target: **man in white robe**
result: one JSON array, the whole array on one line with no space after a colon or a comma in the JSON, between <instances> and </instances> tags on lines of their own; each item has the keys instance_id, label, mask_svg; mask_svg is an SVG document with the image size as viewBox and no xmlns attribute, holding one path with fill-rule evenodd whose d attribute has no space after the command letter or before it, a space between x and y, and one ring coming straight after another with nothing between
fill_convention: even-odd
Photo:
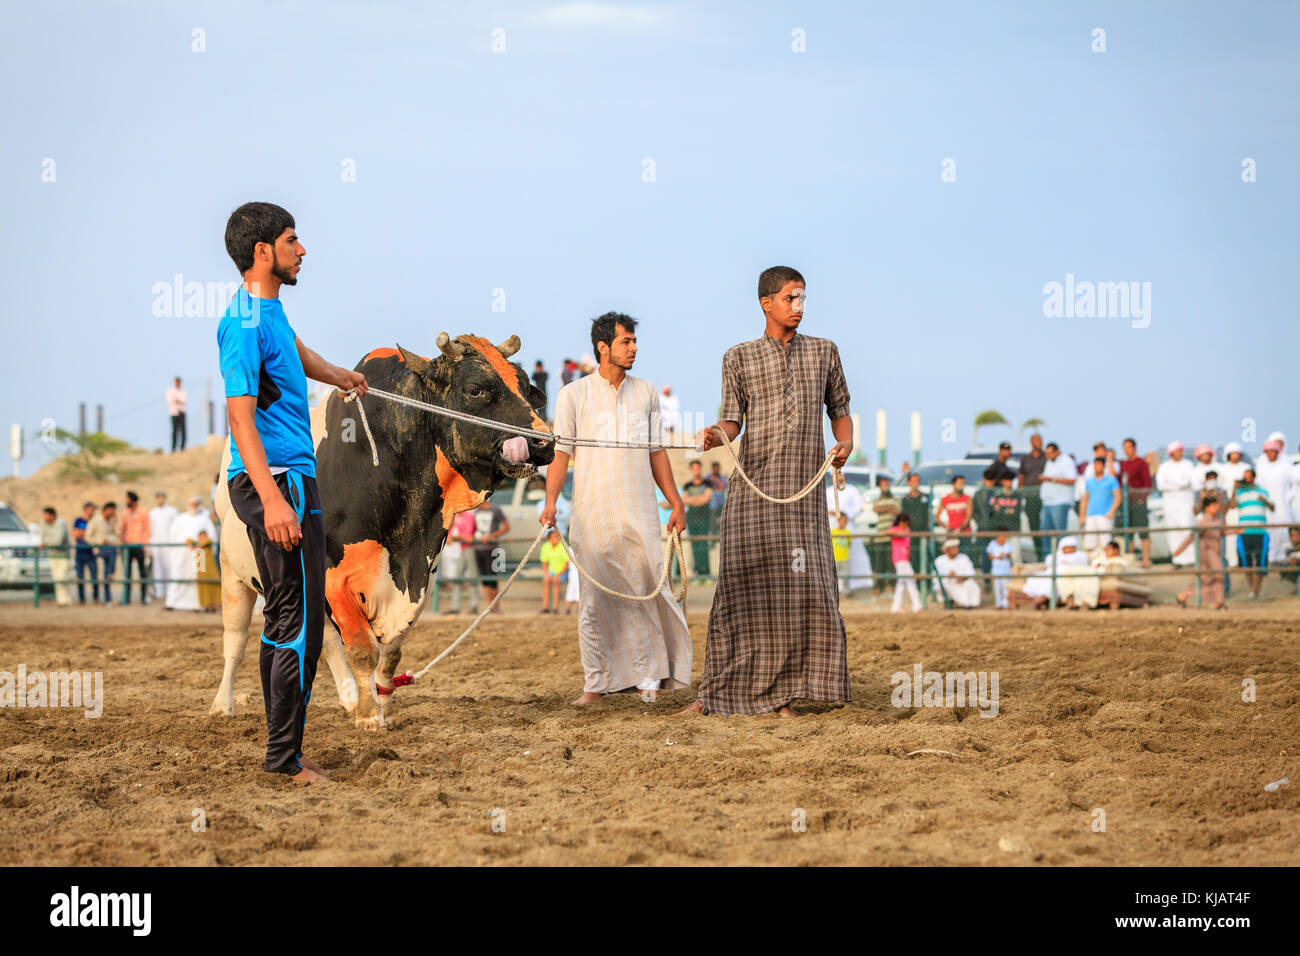
<instances>
[{"instance_id":1,"label":"man in white robe","mask_svg":"<svg viewBox=\"0 0 1300 956\"><path fill-rule=\"evenodd\" d=\"M169 578L178 579L168 586L165 607L174 610L202 611L197 582L200 558L205 554L199 548L199 534L205 532L210 541L216 539L215 529L206 512L200 508L200 498L196 495L189 499L187 511L177 515L170 526L172 544L189 546L168 548L170 567Z\"/></svg>"},{"instance_id":2,"label":"man in white robe","mask_svg":"<svg viewBox=\"0 0 1300 956\"><path fill-rule=\"evenodd\" d=\"M1184 457L1184 445L1178 441L1173 441L1167 447L1166 451L1169 457L1158 467L1155 477L1155 486L1162 493L1164 525L1169 529L1182 529L1166 531L1166 538L1170 553L1174 553L1187 535L1194 522L1194 492L1192 486L1193 464ZM1187 565L1194 563L1196 559L1194 549L1186 549L1172 559L1174 564Z\"/></svg>"},{"instance_id":3,"label":"man in white robe","mask_svg":"<svg viewBox=\"0 0 1300 956\"><path fill-rule=\"evenodd\" d=\"M548 466L546 503L539 520L546 526L555 525L557 501L572 457L574 473L569 542L578 564L604 586L629 595L650 595L662 571L662 545L655 485L672 506L665 530L685 530L685 513L666 450L578 447L558 441L554 462ZM584 671L584 693L572 703L584 707L611 693L639 690L644 701L651 702L659 689L672 690L689 685L692 665L692 644L684 615L667 586L650 602L613 596L584 581L579 598L579 645ZM596 373L574 381L559 391L554 425L557 435L641 443L662 442L663 429L658 392L651 383L627 374L636 358L635 320L619 313L608 313L593 321L592 340L601 361Z\"/></svg>"},{"instance_id":4,"label":"man in white robe","mask_svg":"<svg viewBox=\"0 0 1300 956\"><path fill-rule=\"evenodd\" d=\"M1290 505L1292 472L1292 466L1281 454L1284 444L1280 433L1273 433L1263 445L1263 456L1255 463L1256 483L1266 491L1275 506L1275 510L1268 516L1268 525L1278 524L1289 525L1293 519ZM1268 564L1272 566L1285 563L1289 537L1286 528L1269 528Z\"/></svg>"},{"instance_id":5,"label":"man in white robe","mask_svg":"<svg viewBox=\"0 0 1300 956\"><path fill-rule=\"evenodd\" d=\"M1225 462L1220 465L1218 483L1227 493L1229 500L1248 467L1247 463L1242 460L1243 452L1242 446L1234 441L1224 446ZM1237 550L1237 535L1229 534L1225 536L1224 548L1228 567L1238 567L1239 561ZM1230 527L1239 523L1239 512L1236 508L1225 511L1225 524ZM1231 576L1227 580L1230 586Z\"/></svg>"},{"instance_id":6,"label":"man in white robe","mask_svg":"<svg viewBox=\"0 0 1300 956\"><path fill-rule=\"evenodd\" d=\"M150 529L150 546L151 577L157 579L153 586L155 595L159 598L165 598L167 586L165 579L173 577L170 573L172 552L176 549L156 546L171 543L171 525L178 513L175 507L167 503L166 493L160 490L155 493L156 507L149 511Z\"/></svg>"},{"instance_id":7,"label":"man in white robe","mask_svg":"<svg viewBox=\"0 0 1300 956\"><path fill-rule=\"evenodd\" d=\"M1213 470L1221 474L1221 470L1214 461L1214 451L1211 446L1203 444L1196 447L1194 455L1196 462L1193 466L1191 487L1196 498L1205 489L1207 471Z\"/></svg>"},{"instance_id":8,"label":"man in white robe","mask_svg":"<svg viewBox=\"0 0 1300 956\"><path fill-rule=\"evenodd\" d=\"M940 586L955 606L965 608L975 608L979 606L981 596L979 582L974 578L975 570L968 555L960 553L960 542L956 539L947 539L943 545L943 553L936 557L934 567Z\"/></svg>"}]
</instances>

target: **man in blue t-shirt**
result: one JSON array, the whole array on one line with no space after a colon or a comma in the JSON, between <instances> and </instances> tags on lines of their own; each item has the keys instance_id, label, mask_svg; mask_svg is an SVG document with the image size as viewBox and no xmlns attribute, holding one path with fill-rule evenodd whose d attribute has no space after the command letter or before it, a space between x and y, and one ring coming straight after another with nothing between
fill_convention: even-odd
<instances>
[{"instance_id":1,"label":"man in blue t-shirt","mask_svg":"<svg viewBox=\"0 0 1300 956\"><path fill-rule=\"evenodd\" d=\"M1103 546L1110 540L1109 530L1114 527L1114 518L1120 502L1120 487L1117 478L1107 470L1107 458L1095 457L1092 464L1092 472L1086 480L1079 508L1086 533L1083 539L1083 548L1087 550Z\"/></svg>"},{"instance_id":2,"label":"man in blue t-shirt","mask_svg":"<svg viewBox=\"0 0 1300 956\"><path fill-rule=\"evenodd\" d=\"M293 218L284 208L268 203L247 203L233 212L226 227L225 244L244 281L219 324L217 335L228 410L232 459L227 478L232 507L246 527L253 548L265 603L260 665L268 731L265 771L289 774L300 783L322 778L319 766L301 757L306 711L322 644L325 606L325 530L315 476L315 459L307 400L306 377L364 395L367 386L362 373L332 365L304 345L289 324L278 296L282 285L295 285L305 251L297 236Z\"/></svg>"}]
</instances>

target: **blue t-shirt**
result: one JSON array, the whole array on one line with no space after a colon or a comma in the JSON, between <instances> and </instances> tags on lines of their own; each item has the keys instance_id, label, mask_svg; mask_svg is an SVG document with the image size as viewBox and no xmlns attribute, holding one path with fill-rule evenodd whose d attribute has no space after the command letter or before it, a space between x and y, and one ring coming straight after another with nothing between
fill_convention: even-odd
<instances>
[{"instance_id":1,"label":"blue t-shirt","mask_svg":"<svg viewBox=\"0 0 1300 956\"><path fill-rule=\"evenodd\" d=\"M1119 491L1119 484L1115 476L1107 473L1100 478L1093 474L1088 477L1085 483L1085 488L1088 495L1088 503L1087 516L1104 516L1109 512L1114 502L1114 492Z\"/></svg>"},{"instance_id":2,"label":"blue t-shirt","mask_svg":"<svg viewBox=\"0 0 1300 956\"><path fill-rule=\"evenodd\" d=\"M221 369L227 397L251 395L257 397L255 422L270 468L289 468L314 478L316 465L307 398L306 378L296 346L296 336L285 315L280 300L252 297L242 286L220 321L217 334ZM245 470L233 434L230 441L232 456L228 479Z\"/></svg>"},{"instance_id":3,"label":"blue t-shirt","mask_svg":"<svg viewBox=\"0 0 1300 956\"><path fill-rule=\"evenodd\" d=\"M74 522L73 529L79 529L84 531L88 529L88 521L83 517L78 517ZM76 541L76 547L80 549L91 549L92 546L87 542L84 536Z\"/></svg>"},{"instance_id":4,"label":"blue t-shirt","mask_svg":"<svg viewBox=\"0 0 1300 956\"><path fill-rule=\"evenodd\" d=\"M1009 540L1000 544L995 540L991 540L986 550L991 560L991 569L994 574L1000 576L1009 576L1012 568L1012 546Z\"/></svg>"},{"instance_id":5,"label":"blue t-shirt","mask_svg":"<svg viewBox=\"0 0 1300 956\"><path fill-rule=\"evenodd\" d=\"M1243 525L1263 525L1268 523L1268 515L1267 504L1269 497L1266 491L1258 485L1238 487L1234 495L1238 506L1239 523ZM1262 527L1245 527L1241 533L1258 535L1266 533L1266 529Z\"/></svg>"}]
</instances>

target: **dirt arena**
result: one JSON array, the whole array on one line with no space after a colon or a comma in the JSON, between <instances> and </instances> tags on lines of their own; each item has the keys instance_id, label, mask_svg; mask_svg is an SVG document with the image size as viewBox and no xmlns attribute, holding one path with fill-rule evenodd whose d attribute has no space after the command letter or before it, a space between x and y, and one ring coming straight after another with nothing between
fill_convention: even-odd
<instances>
[{"instance_id":1,"label":"dirt arena","mask_svg":"<svg viewBox=\"0 0 1300 956\"><path fill-rule=\"evenodd\" d=\"M260 771L264 732L254 644L238 679L239 716L230 721L205 717L220 675L220 631L216 615L165 614L153 608L94 610L0 606L0 669L103 671L106 704L100 720L55 709L0 709L0 864L948 864L1299 865L1300 615L1294 601L1223 613L1153 609L1129 612L849 614L848 641L855 701L839 707L805 705L800 719L678 717L690 693L664 694L653 707L625 695L578 713L566 703L582 688L572 619L508 613L487 623L422 685L397 690L392 731L365 735L341 714L330 673L322 664L308 724L308 752L329 772L329 781L304 788ZM1001 712L986 720L975 709L893 708L889 677L918 663L937 671L998 671ZM418 668L460 631L453 619L426 619L411 636L405 663ZM702 601L691 618L700 675L706 620ZM1245 678L1255 680L1256 703L1241 700ZM1285 776L1295 781L1271 793L1264 786ZM195 809L206 816L206 832L194 832ZM802 809L807 832L791 827Z\"/></svg>"}]
</instances>

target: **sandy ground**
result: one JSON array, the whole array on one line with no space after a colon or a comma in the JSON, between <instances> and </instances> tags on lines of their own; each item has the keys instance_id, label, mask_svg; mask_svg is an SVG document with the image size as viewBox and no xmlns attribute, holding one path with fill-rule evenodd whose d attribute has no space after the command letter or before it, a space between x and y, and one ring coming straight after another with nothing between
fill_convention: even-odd
<instances>
[{"instance_id":1,"label":"sandy ground","mask_svg":"<svg viewBox=\"0 0 1300 956\"><path fill-rule=\"evenodd\" d=\"M1224 613L1166 610L953 615L935 610L916 617L850 613L846 622L855 701L845 706L805 705L800 719L680 717L688 692L666 695L652 707L624 694L580 713L566 703L582 688L573 619L509 613L488 622L422 685L398 690L389 733L364 734L342 715L328 670L323 665L309 717L307 751L329 771L330 781L304 788L260 771L264 729L254 650L238 677L239 715L230 720L205 717L220 674L220 631L216 616L165 614L153 608L98 610L0 606L0 670L102 670L106 704L99 720L64 709L0 709L0 864L699 864L1300 864L1297 782L1266 793L1265 783L1297 774L1300 613L1294 601ZM981 719L976 709L894 708L889 677L920 662L926 670L998 671L999 716ZM423 620L408 641L406 663L418 668L460 631L452 619ZM690 618L700 675L704 661L705 603ZM1245 678L1255 681L1256 702L1240 699ZM926 748L955 754L908 754Z\"/></svg>"}]
</instances>

